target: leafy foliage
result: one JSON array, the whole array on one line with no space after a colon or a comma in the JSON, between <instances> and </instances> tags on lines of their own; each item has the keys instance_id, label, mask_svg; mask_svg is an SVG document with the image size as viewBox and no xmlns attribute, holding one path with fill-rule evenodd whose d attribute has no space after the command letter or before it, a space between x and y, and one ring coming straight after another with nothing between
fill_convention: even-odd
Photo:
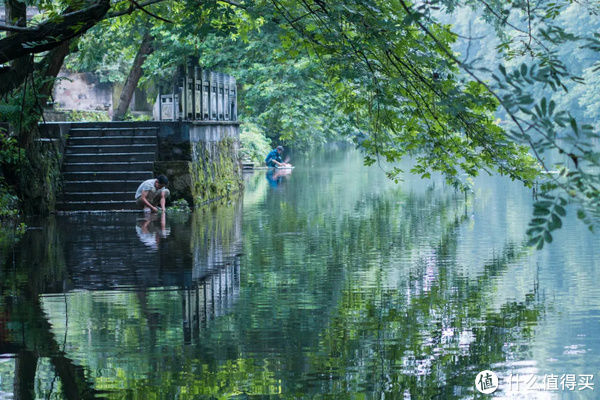
<instances>
[{"instance_id":1,"label":"leafy foliage","mask_svg":"<svg viewBox=\"0 0 600 400\"><path fill-rule=\"evenodd\" d=\"M495 121L494 113L499 103L480 82L458 79L459 69L449 56L448 48L456 38L446 27L424 20L424 15L412 9L402 1L400 7L389 2L356 2L300 6L293 2L278 2L278 12L284 16L289 27L283 42L289 53L304 51L321 61L320 68L323 72L323 81L352 123L359 127L361 133L356 138L368 153L367 162L374 163L379 156L388 161L396 161L405 156L412 156L417 161L412 171L426 177L435 171L443 172L451 183L462 187L467 183L460 176L476 176L480 170L495 170L531 185L536 175L536 163L527 153L527 149L507 139ZM400 170L392 170L389 177L395 178Z\"/></svg>"},{"instance_id":2,"label":"leafy foliage","mask_svg":"<svg viewBox=\"0 0 600 400\"><path fill-rule=\"evenodd\" d=\"M161 21L136 18L125 16L97 26L79 42L79 52L73 54L66 65L77 71L96 71L104 80L112 82L123 82L133 59L140 40L140 30L149 29L155 41L155 50L145 62L142 86L151 87L161 83L164 90L169 90L178 65L184 64L188 56L197 55L203 67L226 72L236 77L239 89L240 119L252 123L272 140L289 144L297 148L307 148L330 141L342 139L342 134L354 132L354 127L335 103L331 95L320 82L321 69L306 54L291 56L282 47L281 37L283 30L274 22L265 22L262 17L253 17L242 10L216 5L206 7L189 15L189 11L169 3L162 3L163 12L179 23L175 24L166 24Z\"/></svg>"},{"instance_id":3,"label":"leafy foliage","mask_svg":"<svg viewBox=\"0 0 600 400\"><path fill-rule=\"evenodd\" d=\"M240 119L256 124L271 141L287 144L300 149L305 149L331 141L342 140L343 136L355 133L355 128L335 102L330 92L321 82L322 73L318 65L306 54L289 54L283 48L282 29L273 23L266 23L257 30L252 30L246 34L246 41L237 40L235 35L224 38L214 36L208 37L201 48L201 62L215 69L224 69L237 78L239 89Z\"/></svg>"},{"instance_id":4,"label":"leafy foliage","mask_svg":"<svg viewBox=\"0 0 600 400\"><path fill-rule=\"evenodd\" d=\"M203 65L238 76L240 115L271 139L303 147L339 139L340 135L353 138L366 151L366 162L371 165L381 159L394 162L409 156L415 161L412 172L426 178L440 171L452 185L465 189L480 171L505 175L539 189L540 201L533 213L549 210L544 223L536 214L530 232L533 244L540 246L551 240L551 232L558 226L564 201L574 203L584 221L592 226L599 209L598 134L594 125L596 97L593 87L600 45L596 4L569 0L529 2L442 0L414 3L406 0L328 1L259 0L251 2L205 1L200 8L195 1L163 1L147 6L146 12L133 12L128 2L114 2L108 15L121 16L99 24L80 43L80 50L69 66L102 71L107 81L122 80L142 35L149 31L156 42L156 51L146 59L144 84L168 81L187 56L199 56ZM474 42L470 23L466 43L461 26L453 27L452 12L467 14L488 25L477 23L475 34L494 34L489 46ZM44 2L46 19L58 14L59 2ZM390 178L397 179L400 169L394 168L387 172Z\"/></svg>"},{"instance_id":5,"label":"leafy foliage","mask_svg":"<svg viewBox=\"0 0 600 400\"><path fill-rule=\"evenodd\" d=\"M9 216L14 216L18 214L18 199L14 193L14 189L6 182L5 173L18 170L25 157L25 153L23 149L18 146L16 138L9 134L7 128L0 127L0 219ZM9 109L5 105L4 110Z\"/></svg>"},{"instance_id":6,"label":"leafy foliage","mask_svg":"<svg viewBox=\"0 0 600 400\"><path fill-rule=\"evenodd\" d=\"M570 1L556 2L539 1L533 9L529 2L505 2L437 1L415 4L401 0L397 2L381 1L331 3L311 2L273 1L278 14L284 16L289 53L306 51L320 61L327 85L331 88L351 119L363 129L357 139L368 152L367 162L374 163L380 157L394 162L409 154L417 161L412 171L426 178L434 171L442 172L453 185L464 187L480 170L505 174L530 186L536 184L541 191L536 213L547 210L548 220L542 224L538 214L530 232L533 242L540 247L551 240L551 231L557 229L566 197L578 204L581 212L587 209L598 210L598 153L594 145L598 137L593 125L578 122L568 109L559 107L550 94L569 91L569 82L581 85L580 68L570 68L561 57L575 45L596 51L597 41L586 32L574 33L561 26L557 16L572 5ZM452 50L458 38L450 26L438 22L438 16L465 6L477 8L486 20L492 22L498 35L499 66L493 69L488 60L461 58ZM400 170L394 169L388 175L394 179ZM548 198L555 199L549 207Z\"/></svg>"},{"instance_id":7,"label":"leafy foliage","mask_svg":"<svg viewBox=\"0 0 600 400\"><path fill-rule=\"evenodd\" d=\"M269 140L263 135L258 126L252 123L246 123L241 126L240 139L242 156L250 158L253 161L262 165L266 154L271 150L271 145Z\"/></svg>"},{"instance_id":8,"label":"leafy foliage","mask_svg":"<svg viewBox=\"0 0 600 400\"><path fill-rule=\"evenodd\" d=\"M0 167L3 179L9 193L16 194L19 200L19 208L27 214L45 214L53 210L55 201L60 185L60 166L62 161L57 143L40 141L39 136L38 122L41 118L43 112L42 105L47 99L38 91L49 79L35 72L19 91L15 91L6 96L4 101L0 102L0 110L2 110L2 118L12 128L13 134L1 134Z\"/></svg>"},{"instance_id":9,"label":"leafy foliage","mask_svg":"<svg viewBox=\"0 0 600 400\"><path fill-rule=\"evenodd\" d=\"M170 214L172 212L187 213L191 212L190 206L189 206L188 202L184 199L179 199L174 201L173 201L169 207L168 206L167 210Z\"/></svg>"}]
</instances>

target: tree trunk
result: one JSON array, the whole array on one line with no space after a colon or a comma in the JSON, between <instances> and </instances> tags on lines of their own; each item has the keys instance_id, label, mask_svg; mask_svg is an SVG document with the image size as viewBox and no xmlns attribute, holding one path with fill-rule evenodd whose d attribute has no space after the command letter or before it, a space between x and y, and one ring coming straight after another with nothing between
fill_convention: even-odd
<instances>
[{"instance_id":1,"label":"tree trunk","mask_svg":"<svg viewBox=\"0 0 600 400\"><path fill-rule=\"evenodd\" d=\"M81 35L104 18L110 6L110 0L94 0L87 8L80 10L74 10L70 6L66 9L58 20L54 19L45 21L27 31L10 33L0 40L0 64L10 62L9 66L0 67L0 97L12 91L23 83L33 68L32 54L44 51L51 50L64 45L63 50L69 47L63 43ZM16 0L7 0L7 17L13 19L18 25L20 18L16 13L23 13L23 19L26 20L26 7ZM23 69L14 63L20 64L23 58ZM23 46L26 42L29 46Z\"/></svg>"},{"instance_id":2,"label":"tree trunk","mask_svg":"<svg viewBox=\"0 0 600 400\"><path fill-rule=\"evenodd\" d=\"M112 121L118 121L122 120L129 107L134 91L137 86L142 74L142 66L148 55L150 55L154 50L152 43L152 38L150 34L146 33L143 38L137 54L135 58L129 74L126 80L120 97L118 106L113 114Z\"/></svg>"},{"instance_id":3,"label":"tree trunk","mask_svg":"<svg viewBox=\"0 0 600 400\"><path fill-rule=\"evenodd\" d=\"M1 79L0 87L6 86L12 88L16 87L14 82L23 82L32 69L33 60L31 55L25 55L20 57L10 60L9 66L2 69L3 75L2 73L3 79ZM9 23L16 26L25 27L27 22L26 17L26 4L17 0L6 0L6 18ZM6 37L7 39L17 34L9 31Z\"/></svg>"},{"instance_id":4,"label":"tree trunk","mask_svg":"<svg viewBox=\"0 0 600 400\"><path fill-rule=\"evenodd\" d=\"M44 58L39 67L39 70L45 79L38 93L42 100L46 100L51 97L57 76L64 62L65 57L69 54L71 41L71 40L64 42L59 46L50 51Z\"/></svg>"},{"instance_id":5,"label":"tree trunk","mask_svg":"<svg viewBox=\"0 0 600 400\"><path fill-rule=\"evenodd\" d=\"M7 20L10 24L22 27L26 27L26 5L24 1L12 0L6 0L6 14ZM9 35L14 35L14 33L9 33Z\"/></svg>"},{"instance_id":6,"label":"tree trunk","mask_svg":"<svg viewBox=\"0 0 600 400\"><path fill-rule=\"evenodd\" d=\"M35 388L35 380L38 358L32 351L21 351L15 356L14 385L13 392L15 400L31 400L35 399L34 386Z\"/></svg>"}]
</instances>

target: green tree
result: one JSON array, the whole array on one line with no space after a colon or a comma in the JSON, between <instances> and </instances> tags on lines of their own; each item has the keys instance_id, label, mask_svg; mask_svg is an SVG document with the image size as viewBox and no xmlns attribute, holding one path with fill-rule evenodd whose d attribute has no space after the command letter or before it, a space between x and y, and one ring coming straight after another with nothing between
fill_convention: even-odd
<instances>
[{"instance_id":1,"label":"green tree","mask_svg":"<svg viewBox=\"0 0 600 400\"><path fill-rule=\"evenodd\" d=\"M572 2L541 1L533 7L529 2L481 2L441 0L419 4L401 0L397 1L342 2L330 3L321 2L265 1L263 12L271 5L284 20L290 52L304 50L319 60L328 86L335 90L338 102L347 105L346 112L362 124L363 135L357 138L368 153L367 161L374 162L379 156L393 162L409 154L417 160L413 171L427 177L433 171L440 171L454 184L464 187L468 177L476 176L481 170L500 172L529 185L538 184L540 201L536 203L530 231L531 243L539 247L552 240L551 232L560 227L568 200L578 204L578 215L592 227L594 222L585 211L598 211L600 177L597 172L599 156L593 144L598 135L592 126L578 122L567 109L559 109L550 94L568 91L567 81L584 83L578 72L561 61L560 51L579 45L596 52L600 49L600 40L590 35L581 35L565 30L558 17ZM462 60L451 48L458 38L451 26L439 23L435 16L456 9L461 6L477 6L485 19L493 24L500 39L498 49L503 60L496 68L487 60L474 61ZM506 119L498 124L493 116L499 106ZM525 55L528 60L513 67L512 60ZM533 97L540 85L549 94ZM394 178L399 171L394 169L389 175ZM598 11L590 6L586 10L592 13Z\"/></svg>"},{"instance_id":2,"label":"green tree","mask_svg":"<svg viewBox=\"0 0 600 400\"><path fill-rule=\"evenodd\" d=\"M593 144L598 136L593 126L578 120L572 102L560 103L556 100L573 85L596 80L593 73L583 74L582 63L565 63L564 58L575 45L586 49L581 58L592 61L600 48L600 39L585 29L567 30L562 12L572 13L568 19L584 27L585 13L599 12L593 3L580 5L580 12L573 16L573 1L516 2L459 0L436 0L420 4L401 0L304 1L274 0L206 2L200 8L195 1L165 2L150 0L141 5L124 1L113 4L103 0L78 3L46 2L59 11L44 14L39 24L29 27L18 26L18 21L0 27L11 34L0 40L0 62L13 62L57 47L79 36L105 18L129 14L146 6L165 7L175 24L152 22L161 29L151 29L154 39L160 43L144 63L149 70L172 76L172 69L184 56L204 51L212 62L209 66L220 67L219 61L227 62L231 70L245 71L243 90L250 117L269 136L303 144L331 139L326 135L335 129L351 135L366 150L368 164L382 158L393 162L410 155L415 161L412 171L426 178L434 171L442 172L451 183L464 189L480 171L497 172L539 189L530 232L533 244L539 247L552 240L551 232L559 228L569 200L577 204L578 215L591 227L600 204L599 155ZM449 24L440 23L440 16L470 6L496 31L500 59L466 59L453 52L459 36ZM2 69L1 73L22 71L14 66ZM244 66L255 55L264 61ZM400 170L394 168L388 175L395 180Z\"/></svg>"}]
</instances>

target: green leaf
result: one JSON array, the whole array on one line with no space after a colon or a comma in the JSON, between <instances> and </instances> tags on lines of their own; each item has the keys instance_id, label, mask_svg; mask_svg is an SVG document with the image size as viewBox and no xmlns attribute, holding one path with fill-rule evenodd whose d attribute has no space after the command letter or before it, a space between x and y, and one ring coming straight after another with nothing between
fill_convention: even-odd
<instances>
[{"instance_id":1,"label":"green leaf","mask_svg":"<svg viewBox=\"0 0 600 400\"><path fill-rule=\"evenodd\" d=\"M548 221L544 218L535 218L531 220L531 225L539 225L544 224Z\"/></svg>"},{"instance_id":2,"label":"green leaf","mask_svg":"<svg viewBox=\"0 0 600 400\"><path fill-rule=\"evenodd\" d=\"M527 65L524 63L522 63L520 67L520 71L522 76L525 77L527 74Z\"/></svg>"},{"instance_id":3,"label":"green leaf","mask_svg":"<svg viewBox=\"0 0 600 400\"><path fill-rule=\"evenodd\" d=\"M550 214L550 213L549 209L545 208L538 208L534 209L534 216L544 216Z\"/></svg>"},{"instance_id":4,"label":"green leaf","mask_svg":"<svg viewBox=\"0 0 600 400\"><path fill-rule=\"evenodd\" d=\"M536 249L539 250L543 249L544 243L544 239L543 241L541 237L540 238L540 239L537 245Z\"/></svg>"},{"instance_id":5,"label":"green leaf","mask_svg":"<svg viewBox=\"0 0 600 400\"><path fill-rule=\"evenodd\" d=\"M541 105L542 115L546 115L547 113L547 101L545 97L541 99Z\"/></svg>"},{"instance_id":6,"label":"green leaf","mask_svg":"<svg viewBox=\"0 0 600 400\"><path fill-rule=\"evenodd\" d=\"M536 233L541 232L544 230L544 227L538 226L536 226L531 228L526 231L526 234L530 236Z\"/></svg>"},{"instance_id":7,"label":"green leaf","mask_svg":"<svg viewBox=\"0 0 600 400\"><path fill-rule=\"evenodd\" d=\"M506 79L507 75L506 70L504 66L505 65L500 64L498 67L498 68L502 74Z\"/></svg>"},{"instance_id":8,"label":"green leaf","mask_svg":"<svg viewBox=\"0 0 600 400\"><path fill-rule=\"evenodd\" d=\"M572 128L576 136L579 136L579 131L576 120L572 117L571 117L569 121Z\"/></svg>"},{"instance_id":9,"label":"green leaf","mask_svg":"<svg viewBox=\"0 0 600 400\"><path fill-rule=\"evenodd\" d=\"M566 211L563 206L556 204L558 205L555 205L554 209L556 212L558 214L563 217L566 215Z\"/></svg>"},{"instance_id":10,"label":"green leaf","mask_svg":"<svg viewBox=\"0 0 600 400\"><path fill-rule=\"evenodd\" d=\"M552 220L550 224L548 225L548 229L551 231L558 229L562 227L562 222L560 218L557 214L552 214Z\"/></svg>"},{"instance_id":11,"label":"green leaf","mask_svg":"<svg viewBox=\"0 0 600 400\"><path fill-rule=\"evenodd\" d=\"M539 242L541 238L541 236L537 236L532 238L527 242L527 246L534 246L538 245Z\"/></svg>"}]
</instances>

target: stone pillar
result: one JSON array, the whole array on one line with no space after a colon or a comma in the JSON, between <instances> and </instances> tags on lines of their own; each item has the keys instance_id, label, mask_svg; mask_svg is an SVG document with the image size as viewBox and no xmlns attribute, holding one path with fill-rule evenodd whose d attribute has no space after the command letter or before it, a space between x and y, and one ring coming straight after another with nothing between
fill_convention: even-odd
<instances>
[{"instance_id":1,"label":"stone pillar","mask_svg":"<svg viewBox=\"0 0 600 400\"><path fill-rule=\"evenodd\" d=\"M210 120L210 87L209 72L206 70L202 70L201 77L202 75L202 120Z\"/></svg>"},{"instance_id":2,"label":"stone pillar","mask_svg":"<svg viewBox=\"0 0 600 400\"><path fill-rule=\"evenodd\" d=\"M217 86L217 73L211 71L209 72L210 90L211 97L210 104L210 115L209 120L218 120L218 108L217 103L218 105L217 97L218 91Z\"/></svg>"}]
</instances>

